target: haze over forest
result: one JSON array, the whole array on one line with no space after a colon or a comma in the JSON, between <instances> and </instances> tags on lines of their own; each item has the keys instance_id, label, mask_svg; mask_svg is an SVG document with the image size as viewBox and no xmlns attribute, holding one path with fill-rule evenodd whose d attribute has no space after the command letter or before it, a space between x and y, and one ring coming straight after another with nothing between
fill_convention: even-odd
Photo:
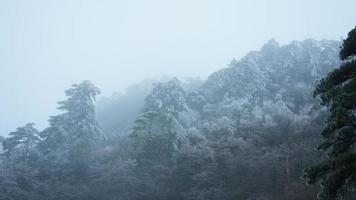
<instances>
[{"instance_id":1,"label":"haze over forest","mask_svg":"<svg viewBox=\"0 0 356 200\"><path fill-rule=\"evenodd\" d=\"M356 4L354 0L331 1L315 0L286 1L282 0L262 1L255 0L249 1L234 0L212 1L197 0L167 1L162 0L146 1L105 0L101 1L58 1L37 0L33 1L14 0L0 2L0 25L3 29L0 33L0 88L3 94L0 100L0 135L6 135L17 127L28 122L35 122L37 128L42 129L48 125L47 120L49 116L56 114L56 102L64 98L63 91L72 84L89 79L101 89L103 96L109 96L115 91L124 92L125 88L148 78L173 77L200 77L204 80L215 71L224 67L234 58L239 59L250 51L259 49L270 39L274 38L281 44L287 44L294 40L303 40L308 38L340 40L354 26L356 19L353 9Z\"/></svg>"},{"instance_id":2,"label":"haze over forest","mask_svg":"<svg viewBox=\"0 0 356 200\"><path fill-rule=\"evenodd\" d=\"M147 1L105 0L23 1L0 1L0 89L2 93L0 100L0 200L316 200L356 200L356 21L355 2L350 0L338 1L307 0L293 1L276 0L266 1L248 0Z\"/></svg>"}]
</instances>

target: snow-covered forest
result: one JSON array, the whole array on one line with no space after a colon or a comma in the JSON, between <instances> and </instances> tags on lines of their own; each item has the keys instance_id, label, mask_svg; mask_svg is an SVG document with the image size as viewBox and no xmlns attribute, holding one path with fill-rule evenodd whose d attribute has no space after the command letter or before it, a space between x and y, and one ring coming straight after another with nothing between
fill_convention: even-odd
<instances>
[{"instance_id":1,"label":"snow-covered forest","mask_svg":"<svg viewBox=\"0 0 356 200\"><path fill-rule=\"evenodd\" d=\"M1 0L0 8L0 200L356 200L356 0L350 0L177 0Z\"/></svg>"},{"instance_id":2,"label":"snow-covered forest","mask_svg":"<svg viewBox=\"0 0 356 200\"><path fill-rule=\"evenodd\" d=\"M316 84L331 71L340 65L339 53L341 41L307 39L303 41L295 41L285 45L280 45L274 40L268 41L260 50L251 52L239 60L233 59L228 66L210 75L207 80L168 78L164 80L146 80L131 87L123 94L116 94L96 101L96 97L101 91L89 81L74 84L65 92L66 98L57 104L61 114L49 118L50 125L42 131L36 130L31 122L10 133L8 137L2 138L3 152L0 165L0 199L7 200L193 200L275 200L279 199L298 200L315 199L320 186L307 186L301 177L303 169L323 159L326 155L314 149L322 141L320 133L325 124L328 111L313 94Z\"/></svg>"}]
</instances>

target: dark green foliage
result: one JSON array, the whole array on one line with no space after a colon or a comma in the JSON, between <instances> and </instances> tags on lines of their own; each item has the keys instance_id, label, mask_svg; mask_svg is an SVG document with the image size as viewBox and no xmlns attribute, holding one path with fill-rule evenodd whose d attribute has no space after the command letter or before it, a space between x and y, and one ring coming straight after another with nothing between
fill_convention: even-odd
<instances>
[{"instance_id":1,"label":"dark green foliage","mask_svg":"<svg viewBox=\"0 0 356 200\"><path fill-rule=\"evenodd\" d=\"M348 59L356 55L356 28L349 32L347 39L344 40L340 53L340 58L345 61L339 68L329 73L327 77L321 80L313 95L320 97L322 105L326 105L330 110L326 126L321 133L324 139L322 143L318 146L318 149L327 152L328 156L325 160L314 166L305 169L304 177L310 185L315 183L321 179L321 185L322 189L318 196L319 200L335 200L341 195L341 191L347 184L351 185L355 180L352 175L356 172L356 156L354 146L356 139L356 118L355 114L356 102L356 61Z\"/></svg>"},{"instance_id":2,"label":"dark green foliage","mask_svg":"<svg viewBox=\"0 0 356 200\"><path fill-rule=\"evenodd\" d=\"M154 111L150 111L145 113L135 121L132 134L130 136L133 140L134 146L136 150L137 156L138 161L147 163L168 162L174 151L177 147L177 120L176 122L177 113L173 111L167 110L158 112Z\"/></svg>"},{"instance_id":3,"label":"dark green foliage","mask_svg":"<svg viewBox=\"0 0 356 200\"><path fill-rule=\"evenodd\" d=\"M355 55L356 55L356 28L355 28L348 33L348 37L344 40L342 47L340 51L340 58L344 60L345 59L347 59Z\"/></svg>"}]
</instances>

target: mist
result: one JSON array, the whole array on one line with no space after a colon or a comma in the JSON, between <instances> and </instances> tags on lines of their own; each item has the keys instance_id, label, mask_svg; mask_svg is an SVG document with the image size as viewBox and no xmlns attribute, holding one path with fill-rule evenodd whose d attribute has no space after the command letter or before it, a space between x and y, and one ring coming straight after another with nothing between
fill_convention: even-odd
<instances>
[{"instance_id":1,"label":"mist","mask_svg":"<svg viewBox=\"0 0 356 200\"><path fill-rule=\"evenodd\" d=\"M307 38L340 40L356 21L353 9L356 4L353 0L341 1L285 1L281 0L265 1L200 1L165 1L161 0L149 1L91 1L37 1L0 1L0 25L3 29L0 33L0 88L3 93L0 99L0 134L4 136L26 122L34 122L39 129L46 128L48 117L56 113L56 102L64 99L63 91L72 84L85 80L90 80L100 88L103 96L109 96L115 91L123 92L127 87L148 78L159 78L164 76L177 77L198 77L205 78L215 71L226 66L234 58L239 59L250 51L258 49L272 37L282 44L297 40L302 40Z\"/></svg>"},{"instance_id":2,"label":"mist","mask_svg":"<svg viewBox=\"0 0 356 200\"><path fill-rule=\"evenodd\" d=\"M65 0L61 1L39 0L13 0L0 2L0 120L0 200L316 200L356 200L356 75L356 2L352 0L333 1L329 0L299 1L271 0L155 0L151 1L125 0Z\"/></svg>"}]
</instances>

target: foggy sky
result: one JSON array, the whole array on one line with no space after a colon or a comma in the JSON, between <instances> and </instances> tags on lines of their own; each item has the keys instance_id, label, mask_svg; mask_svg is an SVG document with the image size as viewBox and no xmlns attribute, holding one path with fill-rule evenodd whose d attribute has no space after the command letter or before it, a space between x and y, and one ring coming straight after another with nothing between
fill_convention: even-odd
<instances>
[{"instance_id":1,"label":"foggy sky","mask_svg":"<svg viewBox=\"0 0 356 200\"><path fill-rule=\"evenodd\" d=\"M146 78L165 76L164 75L181 77L190 76L206 77L229 62L233 57L240 58L249 51L258 49L267 41L272 38L283 44L296 40L302 40L307 38L324 39L340 39L356 25L356 1L352 0L193 0L65 0L58 1L44 0L1 0L0 5L0 78L0 135L5 135L28 122L35 122L40 130L46 126L48 117L56 113L56 102L64 98L63 91L73 83L89 79L107 95L116 90L121 91L128 86Z\"/></svg>"}]
</instances>

